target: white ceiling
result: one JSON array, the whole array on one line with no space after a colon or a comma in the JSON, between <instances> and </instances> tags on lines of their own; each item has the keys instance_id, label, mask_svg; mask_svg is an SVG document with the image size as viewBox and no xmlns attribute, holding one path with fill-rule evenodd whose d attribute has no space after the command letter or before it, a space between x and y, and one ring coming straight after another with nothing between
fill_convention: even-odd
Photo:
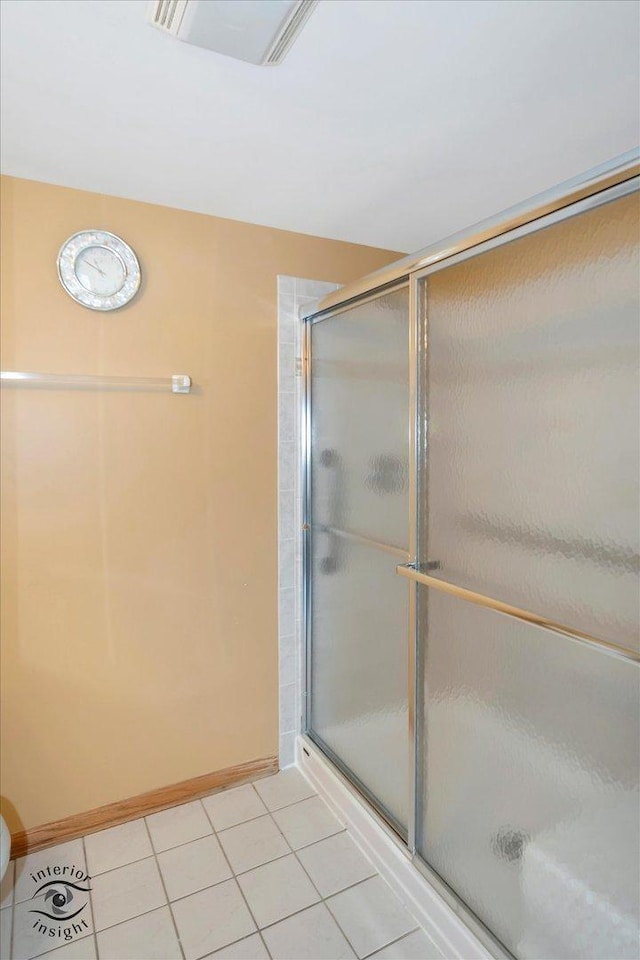
<instances>
[{"instance_id":1,"label":"white ceiling","mask_svg":"<svg viewBox=\"0 0 640 960\"><path fill-rule=\"evenodd\" d=\"M322 0L281 67L260 68L181 43L145 24L146 0L2 0L2 168L5 173L307 233L411 252L633 147L640 141L638 5L634 0Z\"/></svg>"}]
</instances>

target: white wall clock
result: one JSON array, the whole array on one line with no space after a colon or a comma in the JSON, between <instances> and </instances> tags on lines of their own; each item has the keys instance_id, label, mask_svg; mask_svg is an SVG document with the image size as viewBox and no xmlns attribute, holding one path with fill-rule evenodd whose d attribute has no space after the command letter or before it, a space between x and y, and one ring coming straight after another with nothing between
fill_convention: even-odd
<instances>
[{"instance_id":1,"label":"white wall clock","mask_svg":"<svg viewBox=\"0 0 640 960\"><path fill-rule=\"evenodd\" d=\"M77 302L93 310L108 311L117 309L128 303L138 293L141 277L140 268L136 255L129 245L113 234L105 231L87 230L72 235L61 247L57 262L59 279L66 292Z\"/></svg>"}]
</instances>

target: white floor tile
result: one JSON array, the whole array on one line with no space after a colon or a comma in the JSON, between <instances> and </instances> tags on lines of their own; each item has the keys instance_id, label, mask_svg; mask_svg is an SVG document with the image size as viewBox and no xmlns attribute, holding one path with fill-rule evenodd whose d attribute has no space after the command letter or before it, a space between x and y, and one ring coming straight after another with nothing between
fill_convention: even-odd
<instances>
[{"instance_id":1,"label":"white floor tile","mask_svg":"<svg viewBox=\"0 0 640 960\"><path fill-rule=\"evenodd\" d=\"M324 904L318 904L263 930L263 935L269 951L273 960L350 960L356 956Z\"/></svg>"},{"instance_id":2,"label":"white floor tile","mask_svg":"<svg viewBox=\"0 0 640 960\"><path fill-rule=\"evenodd\" d=\"M259 927L276 922L299 910L316 903L320 898L304 871L294 856L290 855L257 868L238 877L238 881Z\"/></svg>"},{"instance_id":3,"label":"white floor tile","mask_svg":"<svg viewBox=\"0 0 640 960\"><path fill-rule=\"evenodd\" d=\"M89 835L85 836L85 847L89 874L93 877L97 875L148 857L153 855L153 850L149 838L144 819L138 819Z\"/></svg>"},{"instance_id":4,"label":"white floor tile","mask_svg":"<svg viewBox=\"0 0 640 960\"><path fill-rule=\"evenodd\" d=\"M263 815L267 812L265 807L251 784L247 784L239 787L223 791L209 797L203 798L202 802L216 831L220 831L243 822Z\"/></svg>"},{"instance_id":5,"label":"white floor tile","mask_svg":"<svg viewBox=\"0 0 640 960\"><path fill-rule=\"evenodd\" d=\"M63 946L71 948L73 941L89 937L93 932L93 924L89 902L89 894L86 894L86 907L78 915L63 923L32 912L34 908L38 909L45 907L44 894L36 900L23 901L14 906L12 960L27 960ZM80 893L73 891L77 903ZM55 931L53 937L48 934L51 929ZM66 935L72 937L69 941L64 940Z\"/></svg>"},{"instance_id":6,"label":"white floor tile","mask_svg":"<svg viewBox=\"0 0 640 960\"><path fill-rule=\"evenodd\" d=\"M154 859L148 858L100 875L92 879L92 899L96 930L101 930L165 905L166 900L158 869Z\"/></svg>"},{"instance_id":7,"label":"white floor tile","mask_svg":"<svg viewBox=\"0 0 640 960\"><path fill-rule=\"evenodd\" d=\"M443 960L442 954L422 930L417 930L406 937L371 955L370 960Z\"/></svg>"},{"instance_id":8,"label":"white floor tile","mask_svg":"<svg viewBox=\"0 0 640 960\"><path fill-rule=\"evenodd\" d=\"M141 960L181 960L182 955L169 908L164 907L97 933L99 955L107 960Z\"/></svg>"},{"instance_id":9,"label":"white floor tile","mask_svg":"<svg viewBox=\"0 0 640 960\"><path fill-rule=\"evenodd\" d=\"M295 850L344 830L344 828L334 816L322 798L315 796L274 812L273 817L291 846Z\"/></svg>"},{"instance_id":10,"label":"white floor tile","mask_svg":"<svg viewBox=\"0 0 640 960\"><path fill-rule=\"evenodd\" d=\"M146 818L154 848L159 852L202 837L212 833L212 828L200 801L198 800L162 811L151 815Z\"/></svg>"},{"instance_id":11,"label":"white floor tile","mask_svg":"<svg viewBox=\"0 0 640 960\"><path fill-rule=\"evenodd\" d=\"M214 834L171 849L157 855L158 861L169 899L172 901L186 896L230 878L232 873L222 851L220 844Z\"/></svg>"},{"instance_id":12,"label":"white floor tile","mask_svg":"<svg viewBox=\"0 0 640 960\"><path fill-rule=\"evenodd\" d=\"M0 911L0 960L10 960L11 937L12 915L12 909L8 907Z\"/></svg>"},{"instance_id":13,"label":"white floor tile","mask_svg":"<svg viewBox=\"0 0 640 960\"><path fill-rule=\"evenodd\" d=\"M41 955L42 960L97 960L97 955L94 936L84 938L72 941L52 951Z\"/></svg>"},{"instance_id":14,"label":"white floor tile","mask_svg":"<svg viewBox=\"0 0 640 960\"><path fill-rule=\"evenodd\" d=\"M77 839L30 854L15 861L15 903L31 898L38 887L45 879L34 880L32 874L37 875L39 871L52 869L57 866L70 868L74 867L81 871L86 872L86 865L82 839ZM68 879L75 879L68 871L63 876ZM50 879L57 879L52 873Z\"/></svg>"},{"instance_id":15,"label":"white floor tile","mask_svg":"<svg viewBox=\"0 0 640 960\"><path fill-rule=\"evenodd\" d=\"M221 950L209 955L205 960L244 960L269 960L269 955L265 947L259 934L255 934L229 946L225 947Z\"/></svg>"},{"instance_id":16,"label":"white floor tile","mask_svg":"<svg viewBox=\"0 0 640 960\"><path fill-rule=\"evenodd\" d=\"M290 848L270 815L266 815L223 831L218 834L219 839L235 873L243 872L290 853Z\"/></svg>"},{"instance_id":17,"label":"white floor tile","mask_svg":"<svg viewBox=\"0 0 640 960\"><path fill-rule=\"evenodd\" d=\"M88 836L83 840L74 840L23 858L15 864L15 883L10 882L11 866L0 892L2 905L11 904L0 911L0 960L96 960L98 951L103 960L182 960L223 960L354 960L443 960L441 953L368 861L327 806L297 769L290 768L270 777L190 803ZM94 916L87 905L86 918L68 942L38 930L32 895L45 881L75 880L75 870L90 874ZM54 867L68 868L67 875L53 874ZM97 950L92 928L95 917ZM11 950L11 917L14 928Z\"/></svg>"},{"instance_id":18,"label":"white floor tile","mask_svg":"<svg viewBox=\"0 0 640 960\"><path fill-rule=\"evenodd\" d=\"M14 878L15 862L10 860L5 875L0 886L0 909L10 906L13 902Z\"/></svg>"},{"instance_id":19,"label":"white floor tile","mask_svg":"<svg viewBox=\"0 0 640 960\"><path fill-rule=\"evenodd\" d=\"M256 928L235 880L229 880L173 903L173 912L186 960L195 960L251 934Z\"/></svg>"},{"instance_id":20,"label":"white floor tile","mask_svg":"<svg viewBox=\"0 0 640 960\"><path fill-rule=\"evenodd\" d=\"M383 879L376 876L336 895L325 901L360 958L365 957L372 952L379 949L415 929L418 925Z\"/></svg>"},{"instance_id":21,"label":"white floor tile","mask_svg":"<svg viewBox=\"0 0 640 960\"><path fill-rule=\"evenodd\" d=\"M288 768L275 775L259 780L254 783L255 788L268 809L272 811L314 795L315 791L311 785L296 768Z\"/></svg>"},{"instance_id":22,"label":"white floor tile","mask_svg":"<svg viewBox=\"0 0 640 960\"><path fill-rule=\"evenodd\" d=\"M374 866L363 854L345 831L299 851L298 857L322 896L327 897L376 874Z\"/></svg>"}]
</instances>

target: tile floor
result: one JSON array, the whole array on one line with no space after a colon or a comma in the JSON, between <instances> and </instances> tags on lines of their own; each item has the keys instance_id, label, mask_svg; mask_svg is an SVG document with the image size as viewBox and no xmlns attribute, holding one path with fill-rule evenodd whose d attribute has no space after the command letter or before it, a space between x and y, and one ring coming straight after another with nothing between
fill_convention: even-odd
<instances>
[{"instance_id":1,"label":"tile floor","mask_svg":"<svg viewBox=\"0 0 640 960\"><path fill-rule=\"evenodd\" d=\"M441 960L441 954L299 771L291 767L278 774L36 853L13 863L0 891L1 960L98 960L262 960L342 960L348 958L387 960ZM58 947L33 928L32 872L54 864L88 870L92 892L86 933Z\"/></svg>"}]
</instances>

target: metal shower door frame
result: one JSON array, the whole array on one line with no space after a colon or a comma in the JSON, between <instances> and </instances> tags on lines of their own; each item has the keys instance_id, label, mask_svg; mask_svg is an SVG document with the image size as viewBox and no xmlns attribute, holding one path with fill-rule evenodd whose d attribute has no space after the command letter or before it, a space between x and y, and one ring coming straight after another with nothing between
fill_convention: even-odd
<instances>
[{"instance_id":1,"label":"metal shower door frame","mask_svg":"<svg viewBox=\"0 0 640 960\"><path fill-rule=\"evenodd\" d=\"M418 791L423 753L417 716L421 670L417 609L417 587L424 575L416 567L420 555L428 556L426 543L419 543L419 493L426 488L421 472L428 441L428 418L422 393L426 388L426 365L428 328L427 277L433 273L640 190L640 159L635 151L591 171L473 228L328 295L316 304L311 304L303 310L303 374L304 382L301 436L303 492L303 590L304 682L301 731L321 748L347 781L371 803L373 813L403 846L407 856L495 958L513 957L466 904L416 851L416 833L421 814L421 799ZM327 748L311 735L311 536L311 366L312 361L311 326L409 283L410 297L409 376L409 550L415 574L404 565L409 584L408 620L408 663L409 818L407 839L398 836L397 829L370 793ZM599 645L603 651L636 662L638 657L604 642ZM577 642L592 643L594 638L573 637Z\"/></svg>"},{"instance_id":2,"label":"metal shower door frame","mask_svg":"<svg viewBox=\"0 0 640 960\"><path fill-rule=\"evenodd\" d=\"M301 416L302 432L301 448L302 454L301 468L303 496L302 525L303 547L303 584L304 684L301 715L302 730L323 752L357 791L365 797L381 820L411 849L415 849L414 820L412 813L415 803L415 765L413 761L415 736L415 690L411 691L411 682L415 683L415 659L412 653L416 648L416 637L412 636L409 645L410 694L408 700L408 731L410 780L408 795L409 816L406 836L371 792L311 729L311 687L312 683L311 626L312 599L311 560L313 531L312 518L311 449L312 373L312 327L315 323L327 321L355 307L395 291L408 288L410 301L415 292L409 277L404 277L357 299L340 305L318 316L304 318L303 341L303 403ZM416 479L417 463L416 454L417 386L417 345L410 303L408 350L409 354L409 423L411 453L409 459L407 551L401 551L384 544L368 541L369 545L411 558L416 556L416 516L417 494ZM415 629L415 603L417 592L415 584L409 584L408 627L411 634Z\"/></svg>"}]
</instances>

